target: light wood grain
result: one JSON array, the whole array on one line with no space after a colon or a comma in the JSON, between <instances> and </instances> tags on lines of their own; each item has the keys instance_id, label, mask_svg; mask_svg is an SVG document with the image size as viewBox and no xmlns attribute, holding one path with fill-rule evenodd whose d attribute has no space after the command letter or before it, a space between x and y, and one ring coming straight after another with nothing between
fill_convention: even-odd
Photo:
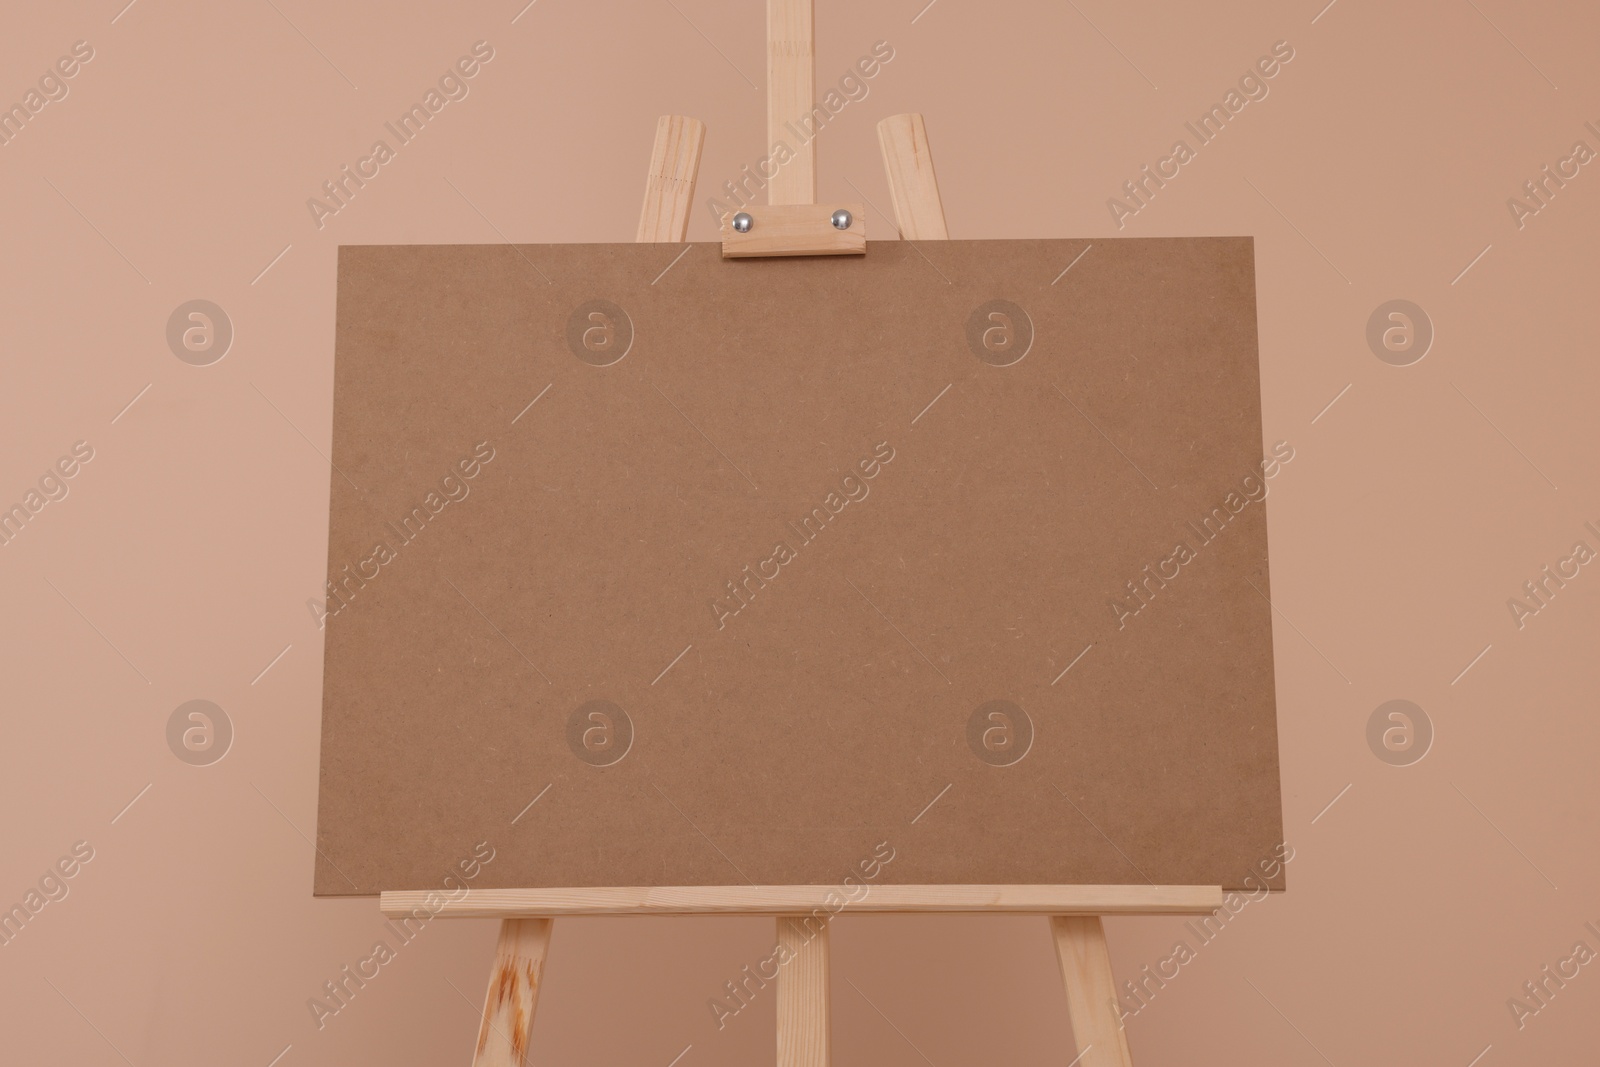
<instances>
[{"instance_id":1,"label":"light wood grain","mask_svg":"<svg viewBox=\"0 0 1600 1067\"><path fill-rule=\"evenodd\" d=\"M532 1063L529 1053L529 1038L536 1008L552 923L547 918L512 918L502 920L492 976L489 985L473 1062L474 1067L526 1067Z\"/></svg>"},{"instance_id":2,"label":"light wood grain","mask_svg":"<svg viewBox=\"0 0 1600 1067\"><path fill-rule=\"evenodd\" d=\"M705 135L705 126L700 121L686 116L667 115L659 117L647 179L644 199L636 240L641 243L681 242L685 240Z\"/></svg>"},{"instance_id":3,"label":"light wood grain","mask_svg":"<svg viewBox=\"0 0 1600 1067\"><path fill-rule=\"evenodd\" d=\"M724 214L722 221L722 258L773 257L811 255L857 255L866 253L866 238L862 205L831 203L746 208L753 220L752 228L744 234L734 230L732 224L733 213ZM831 222L832 213L840 207L851 212L852 224L846 231L835 228Z\"/></svg>"},{"instance_id":4,"label":"light wood grain","mask_svg":"<svg viewBox=\"0 0 1600 1067\"><path fill-rule=\"evenodd\" d=\"M816 200L815 136L803 142L787 125L805 128L816 105L814 97L814 29L812 0L767 0L767 149L781 140L793 149L794 155L769 182L767 189L769 205L811 204Z\"/></svg>"},{"instance_id":5,"label":"light wood grain","mask_svg":"<svg viewBox=\"0 0 1600 1067\"><path fill-rule=\"evenodd\" d=\"M725 886L499 889L471 890L456 900L442 899L435 890L391 891L381 893L381 912L392 917L409 915L414 908L429 907L440 916L483 917L708 914L778 915L808 913L840 898L839 890L825 885L796 886ZM870 887L865 897L846 906L850 913L895 912L981 912L1051 915L1148 914L1209 914L1221 906L1223 893L1219 886L1077 885L1058 886L934 885L884 885Z\"/></svg>"},{"instance_id":6,"label":"light wood grain","mask_svg":"<svg viewBox=\"0 0 1600 1067\"><path fill-rule=\"evenodd\" d=\"M1055 916L1051 923L1067 997L1069 1017L1075 1041L1079 1067L1131 1067L1131 1059L1116 1005L1116 992L1102 920L1097 916Z\"/></svg>"},{"instance_id":7,"label":"light wood grain","mask_svg":"<svg viewBox=\"0 0 1600 1067\"><path fill-rule=\"evenodd\" d=\"M924 120L920 114L902 114L883 119L878 125L879 140L889 185L896 224L902 238L909 240L948 240L948 234Z\"/></svg>"},{"instance_id":8,"label":"light wood grain","mask_svg":"<svg viewBox=\"0 0 1600 1067\"><path fill-rule=\"evenodd\" d=\"M780 955L781 964L777 980L777 1067L827 1067L830 1055L830 979L829 916L781 916L777 920L777 939L780 950L787 949L790 956Z\"/></svg>"}]
</instances>

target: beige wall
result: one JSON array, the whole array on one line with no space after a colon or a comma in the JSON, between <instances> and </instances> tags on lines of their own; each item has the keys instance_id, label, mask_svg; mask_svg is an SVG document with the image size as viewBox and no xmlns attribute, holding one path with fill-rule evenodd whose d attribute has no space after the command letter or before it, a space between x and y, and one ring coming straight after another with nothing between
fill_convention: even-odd
<instances>
[{"instance_id":1,"label":"beige wall","mask_svg":"<svg viewBox=\"0 0 1600 1067\"><path fill-rule=\"evenodd\" d=\"M322 646L306 609L325 562L335 248L344 243L631 241L655 116L679 111L710 127L691 238L714 236L704 196L764 153L762 5L693 0L521 4L239 4L116 0L12 8L0 33L0 102L17 101L80 39L94 54L0 152L0 353L0 505L11 507L81 440L94 453L0 553L4 753L0 903L19 902L78 841L93 854L0 953L0 1060L162 1064L312 1065L465 1062L495 933L489 922L434 923L319 1030L306 1003L383 932L375 901L311 899ZM874 121L910 109L925 113L954 237L1253 234L1257 242L1265 433L1297 448L1270 500L1289 894L1247 907L1128 1023L1138 1063L1430 1063L1557 1064L1592 1056L1600 1013L1600 966L1583 967L1519 1030L1506 1001L1582 942L1600 951L1595 769L1600 566L1586 566L1519 629L1506 601L1581 540L1600 550L1592 330L1600 175L1587 166L1519 229L1506 201L1580 140L1600 151L1595 15L1554 3L1335 3L1180 5L934 3L819 2L818 84L833 81L879 39L896 55L821 139L820 197L867 201L874 239L889 230ZM835 1048L840 1064L1063 1064L1063 1002L1043 919L843 917L835 933ZM770 994L717 1032L705 1002L741 966L766 954L773 931L763 920L614 920L559 923L532 1050L539 1064L669 1064L767 1063L774 1019ZM319 230L305 203L479 39L495 54L456 101ZM174 308L199 297L222 306L237 333L225 359L201 368L176 359L164 333ZM1379 360L1366 341L1368 316L1393 298L1421 305L1437 332L1426 358L1403 368ZM168 718L195 698L216 702L236 732L225 760L190 766L168 748ZM1415 701L1435 731L1426 759L1396 767L1368 747L1368 718L1390 699ZM1280 40L1295 53L1214 142L1200 147L1184 130ZM1194 936L1178 919L1109 922L1118 974L1130 977ZM1119 230L1106 201L1181 137L1196 156Z\"/></svg>"}]
</instances>

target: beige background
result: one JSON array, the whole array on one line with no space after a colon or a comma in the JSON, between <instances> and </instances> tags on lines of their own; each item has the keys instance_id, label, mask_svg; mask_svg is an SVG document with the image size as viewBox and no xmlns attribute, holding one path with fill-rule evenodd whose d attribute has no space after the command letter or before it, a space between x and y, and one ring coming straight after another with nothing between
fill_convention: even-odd
<instances>
[{"instance_id":1,"label":"beige background","mask_svg":"<svg viewBox=\"0 0 1600 1067\"><path fill-rule=\"evenodd\" d=\"M763 153L761 5L689 0L621 4L323 5L287 0L227 6L116 0L13 12L0 39L0 101L18 100L80 38L96 55L0 154L1 332L0 503L9 508L79 439L96 455L0 555L4 751L0 904L18 901L77 840L96 855L0 954L0 1055L91 1064L465 1062L492 947L491 922L434 923L319 1031L305 1003L383 932L374 901L311 899L321 640L305 608L325 565L335 247L341 243L631 240L655 116L690 113L710 127L691 239L713 237L704 195ZM1586 168L1519 231L1505 201L1600 122L1591 14L1516 2L1173 5L836 3L818 3L820 85L884 39L897 56L822 137L819 196L888 205L873 127L879 116L917 109L927 116L952 234L966 237L1113 236L1106 201L1280 39L1296 57L1120 234L1253 234L1257 240L1265 437L1292 441L1298 456L1273 484L1270 512L1289 894L1249 906L1128 1024L1138 1063L1574 1063L1596 1040L1600 978L1587 966L1519 1030L1505 1002L1600 924L1593 701L1600 580L1586 568L1519 632L1505 602L1599 522L1591 322L1599 187ZM1064 1063L1063 1002L1043 919L842 917L835 932L835 1050L840 1064ZM772 941L765 920L578 920L559 924L532 1048L537 1063L735 1064L771 1057L771 995L716 1031L705 1000ZM480 38L497 52L470 88L321 231L304 203ZM172 755L164 731L174 707L197 697L221 704L237 731L225 760L195 768ZM226 359L194 368L167 350L166 318L193 297L220 303L237 331ZM1421 304L1438 334L1420 363L1394 368L1367 349L1367 316L1394 297ZM1425 760L1392 767L1368 749L1367 718L1394 697L1419 703L1437 734ZM1180 919L1109 922L1119 976L1160 961L1186 932Z\"/></svg>"}]
</instances>

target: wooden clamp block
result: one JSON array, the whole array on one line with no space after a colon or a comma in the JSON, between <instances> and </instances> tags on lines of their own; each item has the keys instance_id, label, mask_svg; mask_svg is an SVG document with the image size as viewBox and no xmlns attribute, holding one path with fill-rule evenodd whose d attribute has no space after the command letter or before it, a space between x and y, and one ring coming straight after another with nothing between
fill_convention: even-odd
<instances>
[{"instance_id":1,"label":"wooden clamp block","mask_svg":"<svg viewBox=\"0 0 1600 1067\"><path fill-rule=\"evenodd\" d=\"M750 206L745 212L725 214L722 219L722 258L830 255L860 255L866 253L866 238L862 204L822 204ZM832 214L841 209L850 212L851 220L848 228L840 230L832 224ZM732 223L737 214L748 214L753 222L747 232L738 232Z\"/></svg>"}]
</instances>

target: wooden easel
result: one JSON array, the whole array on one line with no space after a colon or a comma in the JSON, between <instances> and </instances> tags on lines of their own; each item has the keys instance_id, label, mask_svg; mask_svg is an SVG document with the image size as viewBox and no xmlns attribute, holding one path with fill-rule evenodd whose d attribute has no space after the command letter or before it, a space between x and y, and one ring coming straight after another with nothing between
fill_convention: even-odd
<instances>
[{"instance_id":1,"label":"wooden easel","mask_svg":"<svg viewBox=\"0 0 1600 1067\"><path fill-rule=\"evenodd\" d=\"M740 914L775 917L778 942L794 954L777 976L777 1067L827 1067L830 1058L829 938L826 924L814 935L806 927L832 890L829 886L716 887L477 890L433 908L435 915L502 919L498 944L475 1051L474 1067L527 1067L530 1037L553 920L556 916ZM1084 1067L1131 1067L1102 921L1104 915L1211 914L1223 905L1219 886L1087 885L1032 886L881 885L847 908L852 912L974 912L1049 916L1065 987L1078 1064ZM813 138L768 183L769 206L744 209L752 217L748 230L735 229L733 212L723 218L723 257L860 254L867 250L861 204L815 205L815 142ZM679 115L659 118L636 241L679 244L685 240L705 133L703 122ZM883 119L877 127L899 236L909 240L944 240L948 235L923 117L908 113ZM785 125L814 107L814 32L811 0L768 0L768 144L786 137ZM391 918L407 917L435 894L421 890L381 893L381 911ZM850 225L841 230L831 219L840 207L852 213Z\"/></svg>"}]
</instances>

